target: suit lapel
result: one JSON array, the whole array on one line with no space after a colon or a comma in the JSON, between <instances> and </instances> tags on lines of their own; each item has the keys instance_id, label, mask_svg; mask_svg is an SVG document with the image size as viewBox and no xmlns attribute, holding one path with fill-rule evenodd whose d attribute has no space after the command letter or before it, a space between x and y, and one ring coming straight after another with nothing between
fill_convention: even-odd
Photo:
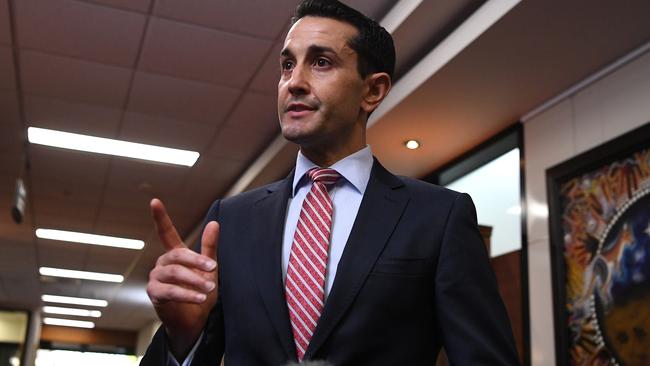
<instances>
[{"instance_id":1,"label":"suit lapel","mask_svg":"<svg viewBox=\"0 0 650 366\"><path fill-rule=\"evenodd\" d=\"M357 216L340 261L333 285L305 355L305 359L312 358L351 305L397 224L407 204L409 197L400 180L386 170L375 160L369 182L358 212Z\"/></svg>"},{"instance_id":2,"label":"suit lapel","mask_svg":"<svg viewBox=\"0 0 650 366\"><path fill-rule=\"evenodd\" d=\"M288 359L295 360L296 354L283 287L281 263L282 243L283 231L288 199L291 193L293 176L293 171L286 179L269 188L267 195L255 203L253 214L258 226L253 239L254 246L251 253L253 262L253 269L258 287L269 316L287 354Z\"/></svg>"}]
</instances>

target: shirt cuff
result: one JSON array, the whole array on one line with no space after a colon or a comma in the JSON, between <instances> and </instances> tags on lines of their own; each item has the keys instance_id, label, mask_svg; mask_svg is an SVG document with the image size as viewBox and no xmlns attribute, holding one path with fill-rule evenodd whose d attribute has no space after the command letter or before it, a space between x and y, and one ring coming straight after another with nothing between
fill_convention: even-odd
<instances>
[{"instance_id":1,"label":"shirt cuff","mask_svg":"<svg viewBox=\"0 0 650 366\"><path fill-rule=\"evenodd\" d=\"M190 366L193 359L195 353L198 347L201 342L203 335L203 331L188 354L183 362L179 364L179 363L174 356L169 350L167 353L167 361L166 365L169 366Z\"/></svg>"}]
</instances>

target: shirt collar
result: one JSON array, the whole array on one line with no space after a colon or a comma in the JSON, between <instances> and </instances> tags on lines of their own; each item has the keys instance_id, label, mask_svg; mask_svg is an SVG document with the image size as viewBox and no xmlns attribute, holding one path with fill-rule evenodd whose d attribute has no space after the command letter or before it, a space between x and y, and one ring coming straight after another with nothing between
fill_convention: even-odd
<instances>
[{"instance_id":1,"label":"shirt collar","mask_svg":"<svg viewBox=\"0 0 650 366\"><path fill-rule=\"evenodd\" d=\"M368 183L373 164L373 157L371 147L367 144L364 148L338 161L330 167L335 170L347 181L352 184L359 193L364 194ZM313 168L318 166L306 157L299 151L297 157L292 191L294 196L300 186L308 181L306 177L306 172Z\"/></svg>"}]
</instances>

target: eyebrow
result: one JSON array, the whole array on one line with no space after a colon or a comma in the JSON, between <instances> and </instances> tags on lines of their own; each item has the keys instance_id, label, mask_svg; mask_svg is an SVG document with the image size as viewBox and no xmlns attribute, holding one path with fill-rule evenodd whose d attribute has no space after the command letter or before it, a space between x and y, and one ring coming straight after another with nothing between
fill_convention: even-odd
<instances>
[{"instance_id":1,"label":"eyebrow","mask_svg":"<svg viewBox=\"0 0 650 366\"><path fill-rule=\"evenodd\" d=\"M315 45L310 45L307 50L307 54L309 55L325 53L331 53L335 55L337 55L336 51L333 48L324 46L317 45L313 44ZM289 57L294 56L292 52L287 48L284 48L281 52L281 57Z\"/></svg>"}]
</instances>

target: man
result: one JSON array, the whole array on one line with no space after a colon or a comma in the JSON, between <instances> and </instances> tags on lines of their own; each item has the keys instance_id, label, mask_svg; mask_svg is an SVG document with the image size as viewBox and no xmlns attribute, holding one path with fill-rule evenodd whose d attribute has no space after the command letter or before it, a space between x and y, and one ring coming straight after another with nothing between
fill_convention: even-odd
<instances>
[{"instance_id":1,"label":"man","mask_svg":"<svg viewBox=\"0 0 650 366\"><path fill-rule=\"evenodd\" d=\"M320 358L336 365L433 365L441 346L445 347L452 365L513 365L518 363L511 331L476 223L475 211L469 196L389 173L373 158L365 136L366 120L390 91L395 56L391 36L375 22L336 1L305 1L299 6L281 52L281 75L278 87L278 111L283 135L300 146L295 169L285 180L215 203L209 211L202 237L200 254L185 248L159 200L153 200L151 206L159 234L168 251L160 257L149 278L148 293L164 326L159 330L141 364L146 365L178 364L217 365L223 355L226 365L277 365Z\"/></svg>"}]
</instances>

